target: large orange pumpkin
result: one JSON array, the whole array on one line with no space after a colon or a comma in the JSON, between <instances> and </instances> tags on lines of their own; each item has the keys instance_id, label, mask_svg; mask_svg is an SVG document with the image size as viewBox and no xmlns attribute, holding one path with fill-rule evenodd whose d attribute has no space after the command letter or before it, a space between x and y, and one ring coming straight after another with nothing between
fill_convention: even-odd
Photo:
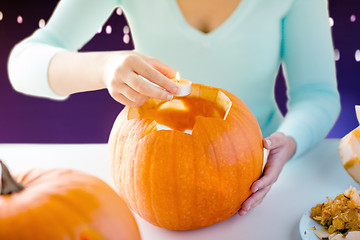
<instances>
[{"instance_id":1,"label":"large orange pumpkin","mask_svg":"<svg viewBox=\"0 0 360 240\"><path fill-rule=\"evenodd\" d=\"M251 194L250 188L253 182L258 179L262 171L263 151L262 135L257 120L247 106L236 96L224 90L199 84L193 84L191 94L168 102L151 98L140 107L125 107L116 120L109 138L109 143L113 177L117 190L133 211L152 224L172 230L185 230L201 228L220 222L228 218L238 211L242 204ZM158 124L167 127L171 130L158 130Z\"/></svg>"},{"instance_id":2,"label":"large orange pumpkin","mask_svg":"<svg viewBox=\"0 0 360 240\"><path fill-rule=\"evenodd\" d=\"M59 169L49 170L34 169L23 174L15 175L13 179L2 162L2 173L0 203L0 239L13 240L63 240L67 239L92 240L139 240L140 236L134 217L122 199L109 186L99 179L90 175L74 170Z\"/></svg>"}]
</instances>

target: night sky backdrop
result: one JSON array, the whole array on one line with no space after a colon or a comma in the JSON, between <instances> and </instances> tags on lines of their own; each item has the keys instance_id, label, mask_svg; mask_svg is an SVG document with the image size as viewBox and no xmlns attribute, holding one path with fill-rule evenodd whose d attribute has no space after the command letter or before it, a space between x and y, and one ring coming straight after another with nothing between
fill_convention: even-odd
<instances>
[{"instance_id":1,"label":"night sky backdrop","mask_svg":"<svg viewBox=\"0 0 360 240\"><path fill-rule=\"evenodd\" d=\"M71 95L66 101L58 101L26 96L14 91L9 82L7 72L7 61L10 51L15 44L32 33L36 29L45 25L58 1L54 0L34 0L30 1L20 0L0 0L0 143L106 143L108 138L113 122L123 106L113 100L105 90ZM339 92L341 97L342 110L338 120L328 137L340 138L353 129L358 126L353 105L360 104L360 0L329 0L329 6L330 16L329 23L332 27L334 46L334 54L336 61ZM131 38L123 12L118 8L104 25L101 30L81 51L92 51L133 49ZM286 112L286 97L283 77L279 74L276 91L277 101L282 111Z\"/></svg>"}]
</instances>

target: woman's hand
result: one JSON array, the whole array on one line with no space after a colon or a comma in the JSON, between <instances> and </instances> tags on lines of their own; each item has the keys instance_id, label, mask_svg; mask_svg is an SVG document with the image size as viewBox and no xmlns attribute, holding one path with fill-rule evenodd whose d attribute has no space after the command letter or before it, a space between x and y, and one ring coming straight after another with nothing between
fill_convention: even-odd
<instances>
[{"instance_id":1,"label":"woman's hand","mask_svg":"<svg viewBox=\"0 0 360 240\"><path fill-rule=\"evenodd\" d=\"M264 147L269 150L268 159L264 169L262 177L258 180L253 183L251 187L252 195L243 203L241 209L237 212L241 216L245 215L247 212L261 203L273 184L275 183L282 169L285 164L294 154L296 150L296 143L292 137L287 136L280 132L275 132L270 136L264 139Z\"/></svg>"},{"instance_id":2,"label":"woman's hand","mask_svg":"<svg viewBox=\"0 0 360 240\"><path fill-rule=\"evenodd\" d=\"M103 79L104 83L110 94L115 100L125 105L132 106L140 106L147 100L152 97L164 100L171 100L178 90L177 85L168 78L174 78L176 73L174 69L158 60L133 51L119 51L117 52L112 52L106 60L104 70L105 70ZM139 76L140 75L160 87L155 86Z\"/></svg>"},{"instance_id":3,"label":"woman's hand","mask_svg":"<svg viewBox=\"0 0 360 240\"><path fill-rule=\"evenodd\" d=\"M176 73L174 69L158 60L133 51L83 52L63 51L56 54L51 60L48 71L48 79L50 87L54 93L60 96L64 96L75 93L97 90L107 88L111 96L117 101L125 105L133 106L137 106L141 105L150 97L166 100L172 99L173 95L177 93L178 89L177 85L168 78L175 78ZM145 80L139 76L143 77L150 81Z\"/></svg>"}]
</instances>

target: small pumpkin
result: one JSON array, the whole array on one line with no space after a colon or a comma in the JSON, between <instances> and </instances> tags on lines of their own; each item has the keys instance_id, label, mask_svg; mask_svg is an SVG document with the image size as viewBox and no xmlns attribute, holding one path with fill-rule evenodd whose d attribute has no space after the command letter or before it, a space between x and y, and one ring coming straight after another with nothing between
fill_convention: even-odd
<instances>
[{"instance_id":1,"label":"small pumpkin","mask_svg":"<svg viewBox=\"0 0 360 240\"><path fill-rule=\"evenodd\" d=\"M122 199L103 181L93 176L75 170L65 169L42 170L34 169L22 174L11 176L6 166L0 161L2 169L0 204L0 239L15 240L31 239L42 240L71 239L90 240L141 239L134 217Z\"/></svg>"},{"instance_id":2,"label":"small pumpkin","mask_svg":"<svg viewBox=\"0 0 360 240\"><path fill-rule=\"evenodd\" d=\"M341 162L345 169L354 180L360 184L360 126L356 127L358 128L356 128L346 135L340 140L339 147L339 152L341 160ZM358 105L354 108L356 109L356 113L359 124L360 125L360 105Z\"/></svg>"},{"instance_id":3,"label":"small pumpkin","mask_svg":"<svg viewBox=\"0 0 360 240\"><path fill-rule=\"evenodd\" d=\"M230 217L240 209L241 205L251 194L250 188L253 182L258 179L262 171L263 147L261 130L255 117L245 103L234 95L222 89L193 83L190 95L183 97L176 97L171 101L164 101L152 98L139 107L125 107L116 119L109 138L109 143L113 177L117 191L133 211L152 224L171 230L185 230L201 228L220 222Z\"/></svg>"}]
</instances>

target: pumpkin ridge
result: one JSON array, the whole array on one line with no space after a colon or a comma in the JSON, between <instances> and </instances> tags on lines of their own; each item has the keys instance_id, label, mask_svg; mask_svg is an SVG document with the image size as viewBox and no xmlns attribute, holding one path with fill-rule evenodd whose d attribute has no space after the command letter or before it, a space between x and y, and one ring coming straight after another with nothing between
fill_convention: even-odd
<instances>
[{"instance_id":1,"label":"pumpkin ridge","mask_svg":"<svg viewBox=\"0 0 360 240\"><path fill-rule=\"evenodd\" d=\"M133 161L133 174L132 178L133 178L132 182L133 184L135 205L134 208L136 208L136 211L141 213L141 211L138 205L139 198L138 197L138 193L137 182L138 177L136 173L137 173L138 156L139 154L139 145L136 145L135 149L134 150L134 157L132 161Z\"/></svg>"},{"instance_id":2,"label":"pumpkin ridge","mask_svg":"<svg viewBox=\"0 0 360 240\"><path fill-rule=\"evenodd\" d=\"M230 137L229 133L225 132L226 136L226 137L230 143L231 146L236 157L236 160L238 163L239 159L238 152L233 142L231 137ZM237 185L236 189L239 190L241 189L240 183L239 179L241 179L241 174L239 174L240 170L241 169L237 168L236 174L237 176L236 178L237 182L236 180ZM241 205L240 203L239 209L240 209Z\"/></svg>"},{"instance_id":3,"label":"pumpkin ridge","mask_svg":"<svg viewBox=\"0 0 360 240\"><path fill-rule=\"evenodd\" d=\"M237 119L234 121L239 121L237 122L243 127L238 130L242 132L241 133L244 139L243 138L242 144L246 145L246 149L251 149L251 151L248 151L244 153L251 155L251 159L254 159L253 150L252 152L252 147L253 146L249 145L250 140L249 142L248 136L244 131L244 129L249 129L250 127L248 126L246 120L248 119L243 119L239 117L238 118L234 118Z\"/></svg>"},{"instance_id":4,"label":"pumpkin ridge","mask_svg":"<svg viewBox=\"0 0 360 240\"><path fill-rule=\"evenodd\" d=\"M120 158L118 156L122 154L119 152L123 151L123 147L120 143L119 145L119 138L117 138L114 145L115 145L115 149L114 158L112 162L114 162L114 164L112 164L113 172L113 177L117 190L118 193L123 197L126 202L128 202L128 200L126 196L122 196L126 194L124 194L120 191L121 189L121 185L123 184L118 175L116 174L114 173L120 173L119 175L122 175L123 173L121 170L121 166L124 160ZM119 162L114 161L116 160L114 159L121 159ZM121 137L120 133L119 136L120 137ZM120 129L119 133L121 131ZM114 178L117 177L117 179ZM123 177L120 178L123 179ZM116 166L115 164L116 163Z\"/></svg>"},{"instance_id":5,"label":"pumpkin ridge","mask_svg":"<svg viewBox=\"0 0 360 240\"><path fill-rule=\"evenodd\" d=\"M131 127L130 129L127 133L126 138L124 138L123 140L119 140L123 142L124 143L120 145L124 147L122 147L121 152L119 150L118 153L115 157L115 159L122 159L122 160L118 165L118 172L120 172L122 176L120 179L122 179L120 186L118 188L119 188L119 192L123 192L120 194L123 196L127 203L132 202L130 196L131 196L131 192L130 195L128 193L124 194L123 190L124 188L127 192L127 188L125 188L121 187L121 186L128 185L128 178L125 164L127 161L126 155L125 155L128 149L127 146L131 140L131 139L135 137L131 133ZM136 127L138 124L139 126L139 121L135 122ZM120 158L116 156L120 154L121 156L121 158ZM130 163L132 160L133 159L130 159ZM122 135L121 135L119 136L124 136Z\"/></svg>"},{"instance_id":6,"label":"pumpkin ridge","mask_svg":"<svg viewBox=\"0 0 360 240\"><path fill-rule=\"evenodd\" d=\"M139 209L138 204L138 200L136 195L136 184L135 173L136 171L135 166L136 156L138 153L138 145L132 145L130 144L133 149L134 156L133 154L133 156L130 160L132 171L132 175L131 177L127 177L125 178L129 181L131 181L131 183L124 183L127 185L132 185L132 188L135 189L131 195L131 201L133 204L133 208L138 209ZM129 132L129 139L131 135L133 138L137 138L136 135L136 133L131 133L135 130ZM140 121L136 123L138 124L136 125L140 125ZM139 139L137 139L134 141L138 140L139 142ZM129 143L128 139L127 142ZM130 171L129 174L131 174ZM126 195L129 196L129 194ZM125 151L124 152L125 154Z\"/></svg>"},{"instance_id":7,"label":"pumpkin ridge","mask_svg":"<svg viewBox=\"0 0 360 240\"><path fill-rule=\"evenodd\" d=\"M250 142L248 138L249 137L244 131L244 129L248 129L248 127L245 121L245 118L242 122L242 119L238 118L238 121L242 123L240 124L245 127L239 129L239 131L242 131L242 134L244 137L245 138L242 144L246 145L246 149L251 149L250 151L244 152L249 155L250 155L250 159L252 159L252 161L255 161L256 159L253 153L252 145L249 144ZM248 194L245 199L249 197L252 193L251 192L251 187L253 183L254 182L256 181L258 177L257 176L255 180L254 178L255 176L254 171L256 170L255 167L250 164L246 163L246 164L249 169L249 167L251 168L249 172L253 172L252 173L251 179L253 179L251 184L247 190ZM241 208L241 205L240 206Z\"/></svg>"},{"instance_id":8,"label":"pumpkin ridge","mask_svg":"<svg viewBox=\"0 0 360 240\"><path fill-rule=\"evenodd\" d=\"M224 140L226 146L229 146L228 152L232 153L230 157L233 157L236 164L239 164L239 158L238 151L233 142L233 137L230 136L229 132L233 131L238 133L235 135L235 137L241 134L243 134L243 128L236 128L236 132L234 129L230 129L225 125L223 125L223 132L222 130L223 135L222 137ZM232 178L232 179L227 177L226 182L233 180L233 182L237 182L237 186L233 186L230 190L235 191L235 196L233 191L231 195L232 202L232 203L236 203L235 199L238 194L238 193L242 191L242 186L241 188L240 180L244 177L239 173L241 169L237 166L236 171L231 172L234 174ZM237 207L229 208L228 206L224 206L224 210L228 210L229 217L235 214L240 208L241 204L236 204L239 206ZM228 197L230 197L227 195L225 200L221 202L229 201ZM229 116L229 121L234 121L234 119L233 118ZM246 199L244 199L239 198L239 202L242 202ZM234 204L229 204L230 206L234 206ZM224 219L220 219L221 222Z\"/></svg>"},{"instance_id":9,"label":"pumpkin ridge","mask_svg":"<svg viewBox=\"0 0 360 240\"><path fill-rule=\"evenodd\" d=\"M151 193L146 189L149 189L150 183L150 176L148 169L150 169L149 164L150 161L146 158L141 158L140 156L144 155L143 153L143 149L146 144L146 142L143 137L139 142L139 147L136 156L135 161L136 159L136 163L135 167L140 173L136 175L135 183L137 184L141 184L142 187L141 190L144 195L142 199L141 196L136 198L140 200L140 204L137 204L138 209L139 207L137 214L154 224L156 224L152 222L155 221L150 217L155 214L153 210L151 205L149 209L148 199L152 196L150 195ZM137 192L138 195L142 193ZM131 206L134 203L130 203ZM148 139L145 140L149 141Z\"/></svg>"},{"instance_id":10,"label":"pumpkin ridge","mask_svg":"<svg viewBox=\"0 0 360 240\"><path fill-rule=\"evenodd\" d=\"M40 180L45 176L41 175L35 173L38 171L42 171L41 170L40 168L36 168L26 172L20 175L18 175L17 174L16 179L18 182L22 182L24 186L24 190L25 190L29 187L31 187L35 184L36 185L38 181L42 181ZM50 170L52 169L48 170L46 171L52 171Z\"/></svg>"},{"instance_id":11,"label":"pumpkin ridge","mask_svg":"<svg viewBox=\"0 0 360 240\"><path fill-rule=\"evenodd\" d=\"M64 195L58 194L53 195L53 191L47 191L43 194L50 196L51 201L47 200L46 204L40 204L37 202L29 208L24 211L20 214L24 215L26 219L31 219L30 222L33 222L34 218L34 212L38 210L41 206L41 209L44 214L41 214L42 218L38 222L42 223L46 222L46 226L52 226L52 232L60 232L65 236L70 236L70 239L75 239L75 233L70 227L66 228L62 227L55 230L54 228L61 226L58 222L66 222L70 221L68 217L70 213L72 216L71 221L80 223L84 221L90 223L90 215L87 211L83 211L84 203L80 202L79 205L79 199L84 200L84 193L87 197L91 197L91 195L87 193L82 190L78 190L82 193L82 198L78 198L77 193L76 197L72 196L74 191L69 192L67 189L66 198ZM45 235L43 229L47 229L41 224L35 226L37 228L41 227L41 235L36 237L36 239L41 239L48 240L45 238L40 237ZM51 182L53 176L47 177L55 171L48 170L43 177L47 178L47 181ZM90 201L84 201L85 203L94 201L93 196ZM55 205L61 204L62 208L60 209ZM75 208L76 210L76 214L72 214ZM74 184L79 185L79 183L77 182ZM69 195L72 199L68 199ZM76 203L72 202L72 201L76 200ZM45 217L46 221L43 221ZM51 216L48 215L51 213Z\"/></svg>"},{"instance_id":12,"label":"pumpkin ridge","mask_svg":"<svg viewBox=\"0 0 360 240\"><path fill-rule=\"evenodd\" d=\"M114 159L117 159L117 152L120 151L121 147L118 143L119 140L118 139L120 136L120 131L117 131L118 133L115 141L113 141L113 149L114 147L113 153L110 153L110 156L112 156L110 163L110 166L113 180L115 184L116 188L118 188L117 183L118 183L118 179L115 179L116 175L116 172L119 172L119 167L117 166L121 165ZM111 150L111 147L110 148Z\"/></svg>"},{"instance_id":13,"label":"pumpkin ridge","mask_svg":"<svg viewBox=\"0 0 360 240\"><path fill-rule=\"evenodd\" d=\"M139 159L138 156L140 153L140 145L135 145L135 147L130 143L129 143L133 149L134 154L130 161L132 164L133 171L132 174L133 174L131 178L134 191L133 192L133 198L131 201L131 205L133 209L137 209L140 213L139 202L137 187L137 179L138 177L136 173L137 171L137 167L139 163ZM143 135L142 130L141 130L139 135L133 134L133 139L131 139L131 142L135 141L140 143L144 141L143 137L141 136ZM151 120L150 122L145 120L146 122L145 127L144 125L143 129L145 132L147 128L151 123ZM141 121L140 121L136 123L138 128L139 125L141 129ZM132 135L130 131L129 136L131 136ZM129 193L125 194L129 196ZM136 138L134 137L137 136Z\"/></svg>"},{"instance_id":14,"label":"pumpkin ridge","mask_svg":"<svg viewBox=\"0 0 360 240\"><path fill-rule=\"evenodd\" d=\"M153 177L152 177L154 169L153 164L155 154L153 154L155 150L155 147L149 151L149 155L151 156L148 161L150 161L148 181L149 183L149 189L148 200L149 198L151 208L150 208L152 212L152 216L154 216L155 224L161 227L164 226L160 223L157 212L155 210L154 204L152 198L153 200L153 192L154 192L152 188L153 188ZM156 140L159 139L154 137L155 141L154 139L153 145L156 146L158 141Z\"/></svg>"},{"instance_id":15,"label":"pumpkin ridge","mask_svg":"<svg viewBox=\"0 0 360 240\"><path fill-rule=\"evenodd\" d=\"M244 153L247 153L252 161L256 161L258 159L255 153L256 151L254 146L250 144L257 138L257 136L245 133L250 129L254 132L259 132L259 128L254 124L252 123L253 119L251 119L251 114L249 117L249 112L251 112L247 106L243 102L239 101L242 105L241 104L242 108L238 107L238 111L229 112L228 116L228 120L233 121L238 123L237 125L242 127L235 129L229 129L229 131L239 131L237 135L241 134L245 138L242 140L242 144L246 144L246 149L252 149L248 151L244 151ZM258 170L255 166L251 164L247 164L247 168L251 167L249 172L253 172L252 173L251 179L256 179L253 181L256 181L260 175ZM240 171L239 167L237 173L240 180L243 176L238 172ZM230 137L229 132L225 131L226 135ZM259 157L259 161L263 162L263 155L260 160ZM230 141L233 147L234 147L233 142L234 141ZM251 191L249 187L249 195L251 195ZM239 190L241 188L239 184ZM242 201L246 199L245 197ZM240 204L239 210L241 206ZM261 137L261 130L260 135ZM263 154L263 152L260 153ZM232 100L234 103L233 99Z\"/></svg>"},{"instance_id":16,"label":"pumpkin ridge","mask_svg":"<svg viewBox=\"0 0 360 240\"><path fill-rule=\"evenodd\" d=\"M194 177L194 183L197 183L198 181L198 175L196 174L198 171L199 167L197 163L197 160L201 158L197 156L198 151L194 151L195 153L193 159L193 165L194 169L193 173ZM194 188L193 195L192 208L193 212L197 212L197 205L198 191L198 187L199 186L195 185L195 190ZM191 218L191 225L194 225L195 219L193 218ZM194 142L194 138L191 138L192 142L191 146L195 146ZM193 148L194 150L194 147Z\"/></svg>"},{"instance_id":17,"label":"pumpkin ridge","mask_svg":"<svg viewBox=\"0 0 360 240\"><path fill-rule=\"evenodd\" d=\"M68 199L60 195L54 195L56 196L52 196L53 202L55 198L56 199L60 199L55 202L67 203L64 205L62 209L60 209L56 208L54 204L50 204L46 205L46 208L44 207L44 211L45 213L45 209L47 210L46 212L51 212L52 216L49 217L47 222L46 223L48 224L52 222L52 220L55 220L53 225L51 226L56 226L58 222L63 222L67 220L68 218L68 213L72 213L75 208L76 210L76 214L72 214L72 216L71 221L76 222L81 222L85 220L87 221L85 222L90 222L90 217L87 213L83 211L79 214L79 210L80 208L78 204L74 204L70 201L63 201ZM65 237L66 236L71 238L69 239L75 238L75 234L70 227L66 227L68 228L61 228L61 232L63 232L63 236ZM88 215L86 219L81 216L79 216L83 214L84 214ZM67 204L71 203L70 204L72 205L65 205ZM43 216L45 215L47 214L43 214Z\"/></svg>"},{"instance_id":18,"label":"pumpkin ridge","mask_svg":"<svg viewBox=\"0 0 360 240\"><path fill-rule=\"evenodd\" d=\"M170 135L169 142L175 142L176 144L174 147L174 148L169 148L171 157L172 156L174 156L175 160L172 161L173 163L172 167L173 171L174 171L172 175L174 183L174 200L175 204L174 209L175 207L175 206L179 206L180 191L179 191L178 170L178 164L177 164L179 159L177 153L173 154L174 152L174 150L172 149L177 149L179 145L178 146L178 142L173 140L174 139L174 135L172 132ZM175 209L175 211L177 222L180 222L180 216L179 211L176 211Z\"/></svg>"},{"instance_id":19,"label":"pumpkin ridge","mask_svg":"<svg viewBox=\"0 0 360 240\"><path fill-rule=\"evenodd\" d=\"M239 129L239 130L243 132L243 136L247 137L246 138L246 141L243 143L247 145L246 149L251 149L251 151L249 151L250 156L251 154L251 159L256 160L258 156L254 155L253 147L254 148L252 145L249 145L250 142L254 142L248 139L254 137L250 135L250 137L248 134L244 133L244 129L254 129L253 126L250 121L252 121L248 118L243 118L237 117L236 120L239 121L243 128ZM256 176L256 180L253 181L255 181L260 177L257 168L252 165L251 164L252 170L252 178L255 178ZM260 161L261 161L261 164L263 160L263 155ZM261 168L261 169L260 176L262 171L262 167ZM250 188L251 190L251 185ZM262 166L262 163L261 165Z\"/></svg>"},{"instance_id":20,"label":"pumpkin ridge","mask_svg":"<svg viewBox=\"0 0 360 240\"><path fill-rule=\"evenodd\" d=\"M36 226L37 231L42 233L48 235L48 231L44 231L44 227L41 225L42 221L38 218L36 212L31 209L29 209L23 214L27 216L25 217L24 217L20 223L14 221L14 226L15 224L19 227L18 228L14 230L13 235L18 237L21 239L29 239L34 238L34 234L29 236L29 233L25 231L21 231L21 229L26 229L26 226L33 224ZM38 240L42 240L43 238L42 237L37 235L36 237ZM41 216L41 220L42 219L48 215L44 214ZM47 218L45 219L50 220L48 223L53 219ZM39 224L34 224L34 222L36 222ZM54 230L57 231L59 230Z\"/></svg>"},{"instance_id":21,"label":"pumpkin ridge","mask_svg":"<svg viewBox=\"0 0 360 240\"><path fill-rule=\"evenodd\" d=\"M42 235L38 236L37 234L36 239L40 240L42 239L47 240L42 237L43 235L50 236L52 236L48 234L54 232L64 232L64 228L62 230L58 223L57 225L56 223L58 219L55 217L48 216L47 214L42 214L41 218L39 218L35 211L31 209L29 209L26 213L27 217L26 218L30 220L27 222L30 222L35 225L37 230ZM46 225L51 226L52 226L52 230L49 232L47 228L43 226L43 222L46 222ZM30 239L35 237L33 236L27 236L25 237L22 233L21 239ZM19 230L23 228L24 230L26 225L30 225L28 224L21 226ZM17 234L21 233L26 231L18 231L14 234ZM64 233L64 236L68 234L66 233L68 232ZM55 238L54 240L58 239L60 240L60 238ZM34 224L34 222L36 223L38 224ZM54 236L51 237L54 238ZM45 221L43 220L46 219Z\"/></svg>"},{"instance_id":22,"label":"pumpkin ridge","mask_svg":"<svg viewBox=\"0 0 360 240\"><path fill-rule=\"evenodd\" d=\"M127 119L126 117L128 113L129 109L124 108L123 112L122 110L116 119L115 123L109 137L110 149L111 150L112 146L114 148L113 151L110 151L110 157L112 158L110 163L111 165L112 172L112 176L115 184L118 181L114 178L116 175L116 171L115 165L117 157L119 151L123 151L122 144L118 144L121 140L119 139L124 135L123 132L129 133L130 125L129 121L126 121L126 123L127 127L122 127L123 121L123 119ZM120 164L118 164L118 169L120 166Z\"/></svg>"},{"instance_id":23,"label":"pumpkin ridge","mask_svg":"<svg viewBox=\"0 0 360 240\"><path fill-rule=\"evenodd\" d=\"M116 120L117 123L114 126L109 139L110 141L112 138L113 134L116 134L116 139L114 136L114 141L112 141L114 148L113 154L113 158L111 162L112 173L113 179L117 189L118 193L121 194L119 187L122 183L118 184L120 177L115 173L119 173L122 174L121 170L121 166L124 160L116 161L116 159L123 159L118 157L124 152L124 144L120 144L125 142L124 135L125 135L127 139L128 137L128 131L124 134L123 133L129 128L123 127L125 128L121 128L120 124L119 124L124 117L125 116L125 112L121 112ZM127 196L123 196L124 200L128 202ZM126 125L128 125L128 122L125 122ZM115 179L116 176L119 179Z\"/></svg>"},{"instance_id":24,"label":"pumpkin ridge","mask_svg":"<svg viewBox=\"0 0 360 240\"><path fill-rule=\"evenodd\" d=\"M223 189L224 183L224 175L220 174L220 170L219 166L220 166L217 156L215 148L212 143L212 138L207 130L208 129L212 129L213 132L215 128L216 129L219 130L219 129L223 130L228 128L225 125L227 121L231 121L232 118L229 113L228 116L226 120L220 119L212 119L211 121L207 118L202 116L198 116L199 120L198 124L194 125L194 129L198 129L197 133L202 133L203 135L207 134L206 135L209 140L212 151L212 156L214 156L215 161L212 161L216 167L216 172L218 172L217 177L218 182L222 185L221 189ZM222 192L217 192L216 196L219 201L216 201L221 203L221 208L224 209L225 203L224 199L222 198L221 197ZM217 221L212 223L213 224L220 222L224 220L225 220L223 215ZM204 153L208 152L205 146L203 144L202 146L206 152ZM204 140L204 136L201 136L203 141ZM214 210L220 209L220 207L218 207ZM193 141L199 142L199 140L195 140ZM196 136L200 134L198 134L193 135ZM224 139L224 136L220 138ZM205 225L208 226L209 224ZM203 227L205 226L200 226Z\"/></svg>"},{"instance_id":25,"label":"pumpkin ridge","mask_svg":"<svg viewBox=\"0 0 360 240\"><path fill-rule=\"evenodd\" d=\"M202 159L195 157L198 155L192 150L198 146L195 146L193 137L186 135L180 135L180 138L176 138L176 136L174 133L174 138L176 145L173 150L175 155L177 150L178 154L176 155L177 161L176 160L177 171L177 192L178 198L176 199L179 203L175 203L175 208L179 217L178 219L177 226L173 225L172 227L177 230L185 230L194 223L194 218L191 217L191 213L196 212L194 207L196 206L196 193L198 189L197 187L196 174L197 169L194 169L194 164ZM193 193L195 194L189 194L189 192Z\"/></svg>"},{"instance_id":26,"label":"pumpkin ridge","mask_svg":"<svg viewBox=\"0 0 360 240\"><path fill-rule=\"evenodd\" d=\"M111 144L115 146L112 148L110 147L109 149L111 161L110 163L111 165L111 169L115 169L113 167L114 161L118 147L118 139L121 132L121 130L117 125L119 125L120 124L116 124L115 126L114 124L112 131L111 129L110 135L108 141ZM120 119L123 115L122 116L120 112L115 121L117 123L122 122L117 119ZM112 170L112 176L114 176L114 170ZM115 141L111 140L114 139L115 139ZM126 111L125 109L124 113Z\"/></svg>"},{"instance_id":27,"label":"pumpkin ridge","mask_svg":"<svg viewBox=\"0 0 360 240\"><path fill-rule=\"evenodd\" d=\"M212 160L216 160L211 162L215 163L215 166L217 174L217 181L220 186L221 190L223 187L223 182L220 180L223 178L220 173L220 166L218 161L218 157L217 156L216 151L213 145L213 142L210 141L209 146L210 146L212 150L212 154L213 158ZM215 195L217 200L215 201L221 203L221 206L218 207L218 209L222 209L223 207L224 202L223 199L219 198L221 197L221 193L220 195L219 192L216 191L216 195ZM207 138L212 140L212 139L209 133L204 128L204 134L206 134Z\"/></svg>"},{"instance_id":28,"label":"pumpkin ridge","mask_svg":"<svg viewBox=\"0 0 360 240\"><path fill-rule=\"evenodd\" d=\"M257 179L261 176L262 172L263 158L264 158L263 154L263 150L262 137L261 130L260 132L261 136L260 143L262 151L261 150L259 158L257 156L256 151L250 151L251 156L252 154L252 159L257 160L255 159L260 159L259 160L259 166L261 166L260 174L259 176L258 169L253 165L252 164L253 170L253 177L257 176ZM247 126L251 126L254 130L254 131L257 130L259 131L257 127L257 129L254 129L256 126L255 127L252 123L251 125L251 120L247 118L246 120L246 124ZM253 149L254 148L253 144L252 146L249 146L249 142L253 142L249 140L248 139L247 143L249 147ZM252 138L255 136L250 135L246 136L251 139Z\"/></svg>"}]
</instances>

